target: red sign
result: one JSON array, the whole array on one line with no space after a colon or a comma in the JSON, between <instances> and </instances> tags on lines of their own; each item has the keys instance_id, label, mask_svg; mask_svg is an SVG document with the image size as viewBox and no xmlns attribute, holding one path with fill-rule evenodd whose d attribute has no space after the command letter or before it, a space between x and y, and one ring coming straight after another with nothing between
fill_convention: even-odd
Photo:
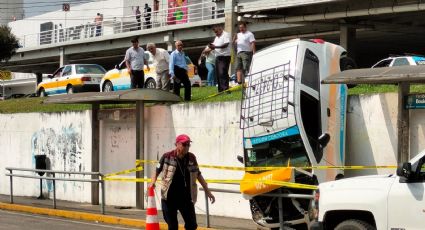
<instances>
[{"instance_id":1,"label":"red sign","mask_svg":"<svg viewBox=\"0 0 425 230\"><path fill-rule=\"evenodd\" d=\"M63 3L62 10L65 11L69 11L70 9L70 4L68 3Z\"/></svg>"}]
</instances>

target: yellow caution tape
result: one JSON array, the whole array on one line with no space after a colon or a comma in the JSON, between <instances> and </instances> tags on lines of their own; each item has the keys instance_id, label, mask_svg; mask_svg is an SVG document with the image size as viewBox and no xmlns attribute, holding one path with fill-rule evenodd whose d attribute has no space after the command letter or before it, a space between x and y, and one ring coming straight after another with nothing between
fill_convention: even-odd
<instances>
[{"instance_id":1,"label":"yellow caution tape","mask_svg":"<svg viewBox=\"0 0 425 230\"><path fill-rule=\"evenodd\" d=\"M120 177L116 178L107 177L103 179L106 181L114 181L131 182L151 182L151 179L150 178L144 179L146 178L124 178Z\"/></svg>"},{"instance_id":2,"label":"yellow caution tape","mask_svg":"<svg viewBox=\"0 0 425 230\"><path fill-rule=\"evenodd\" d=\"M141 166L142 163L146 163L155 164L159 162L160 161L154 160L136 160L136 167Z\"/></svg>"},{"instance_id":3,"label":"yellow caution tape","mask_svg":"<svg viewBox=\"0 0 425 230\"><path fill-rule=\"evenodd\" d=\"M128 174L133 172L142 171L143 169L143 167L141 166L139 167L138 167L131 169L121 171L114 173L112 173L104 175L104 177L110 177L119 175Z\"/></svg>"},{"instance_id":4,"label":"yellow caution tape","mask_svg":"<svg viewBox=\"0 0 425 230\"><path fill-rule=\"evenodd\" d=\"M242 85L239 85L232 87L226 90L216 93L200 99L196 100L197 101L205 100L210 98L215 97L217 96L225 93L240 90L238 89L242 88Z\"/></svg>"},{"instance_id":5,"label":"yellow caution tape","mask_svg":"<svg viewBox=\"0 0 425 230\"><path fill-rule=\"evenodd\" d=\"M398 167L396 166L304 166L296 167L292 166L278 167L266 167L268 166L262 167L244 167L228 166L206 165L201 164L199 167L206 168L210 168L227 170L244 171L256 171L275 170L288 168L301 169L316 169L320 170L333 169L342 169L340 170L346 169L350 170L369 169L385 169L383 168L394 169ZM142 165L140 164L143 163L152 163L154 164L159 162L155 160L136 160L136 166Z\"/></svg>"},{"instance_id":6,"label":"yellow caution tape","mask_svg":"<svg viewBox=\"0 0 425 230\"><path fill-rule=\"evenodd\" d=\"M226 166L222 166L206 165L199 165L199 167L205 168L222 169L227 170L244 171L245 169L245 167L240 167Z\"/></svg>"},{"instance_id":7,"label":"yellow caution tape","mask_svg":"<svg viewBox=\"0 0 425 230\"><path fill-rule=\"evenodd\" d=\"M235 184L239 184L242 182L247 182L260 183L273 185L277 185L290 188L303 189L308 189L313 190L317 189L317 186L297 183L287 182L282 181L264 180L238 180L234 179L230 180L214 179L206 179L206 182L211 183L222 183ZM151 182L150 178L144 179L146 178L114 178L106 177L108 178L104 178L104 180L109 181L113 181L132 182Z\"/></svg>"}]
</instances>

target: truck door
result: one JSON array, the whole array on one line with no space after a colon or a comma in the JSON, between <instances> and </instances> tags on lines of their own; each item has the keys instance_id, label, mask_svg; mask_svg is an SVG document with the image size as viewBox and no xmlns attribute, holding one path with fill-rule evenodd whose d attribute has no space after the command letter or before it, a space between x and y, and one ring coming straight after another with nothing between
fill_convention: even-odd
<instances>
[{"instance_id":1,"label":"truck door","mask_svg":"<svg viewBox=\"0 0 425 230\"><path fill-rule=\"evenodd\" d=\"M424 221L425 217L425 156L417 162L419 162L416 167L412 166L416 173L418 179L413 182L399 182L398 176L389 193L388 204L388 225L387 229L424 229L425 223Z\"/></svg>"}]
</instances>

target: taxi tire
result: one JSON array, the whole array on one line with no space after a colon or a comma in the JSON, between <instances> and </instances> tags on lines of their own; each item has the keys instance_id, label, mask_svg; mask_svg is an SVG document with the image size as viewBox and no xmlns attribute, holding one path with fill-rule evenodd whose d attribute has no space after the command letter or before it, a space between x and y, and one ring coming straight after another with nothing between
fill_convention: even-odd
<instances>
[{"instance_id":1,"label":"taxi tire","mask_svg":"<svg viewBox=\"0 0 425 230\"><path fill-rule=\"evenodd\" d=\"M145 83L145 88L155 89L156 87L156 81L153 79L152 78L148 79Z\"/></svg>"},{"instance_id":2,"label":"taxi tire","mask_svg":"<svg viewBox=\"0 0 425 230\"><path fill-rule=\"evenodd\" d=\"M39 97L46 97L47 96L45 92L44 88L41 88L39 91Z\"/></svg>"},{"instance_id":3,"label":"taxi tire","mask_svg":"<svg viewBox=\"0 0 425 230\"><path fill-rule=\"evenodd\" d=\"M68 85L70 86L67 86L66 90L67 94L73 94L74 92L72 85Z\"/></svg>"},{"instance_id":4,"label":"taxi tire","mask_svg":"<svg viewBox=\"0 0 425 230\"><path fill-rule=\"evenodd\" d=\"M112 82L108 81L106 83L105 81L102 91L105 92L110 92L115 90L113 90L113 86ZM107 89L109 90L106 90Z\"/></svg>"}]
</instances>

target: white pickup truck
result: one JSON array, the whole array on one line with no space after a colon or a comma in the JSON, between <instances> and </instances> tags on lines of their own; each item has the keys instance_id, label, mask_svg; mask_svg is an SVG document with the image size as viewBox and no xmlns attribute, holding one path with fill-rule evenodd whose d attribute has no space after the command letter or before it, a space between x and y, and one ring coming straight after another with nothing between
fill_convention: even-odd
<instances>
[{"instance_id":1,"label":"white pickup truck","mask_svg":"<svg viewBox=\"0 0 425 230\"><path fill-rule=\"evenodd\" d=\"M425 229L425 151L423 151L408 162L399 167L396 175L380 175L356 177L339 180L320 184L314 204L315 208L314 213L317 221L311 225L311 229L331 229L342 230L346 229L355 230L385 229L400 230Z\"/></svg>"}]
</instances>

